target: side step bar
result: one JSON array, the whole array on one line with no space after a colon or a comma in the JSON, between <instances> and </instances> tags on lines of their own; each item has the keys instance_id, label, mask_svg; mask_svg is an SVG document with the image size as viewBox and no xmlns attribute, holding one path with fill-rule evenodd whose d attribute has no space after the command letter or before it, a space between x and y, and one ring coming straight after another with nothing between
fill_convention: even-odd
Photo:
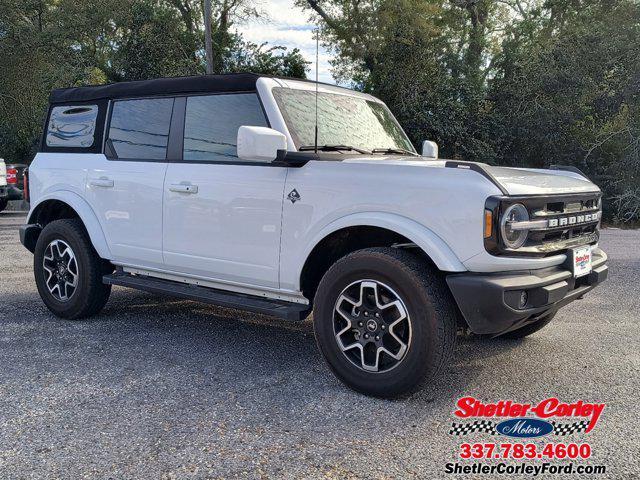
<instances>
[{"instance_id":1,"label":"side step bar","mask_svg":"<svg viewBox=\"0 0 640 480\"><path fill-rule=\"evenodd\" d=\"M103 276L103 283L110 285L116 285L141 290L160 295L176 297L231 308L278 317L288 320L299 321L305 319L310 312L309 306L305 305L230 292L172 281L139 275L133 275L120 272Z\"/></svg>"}]
</instances>

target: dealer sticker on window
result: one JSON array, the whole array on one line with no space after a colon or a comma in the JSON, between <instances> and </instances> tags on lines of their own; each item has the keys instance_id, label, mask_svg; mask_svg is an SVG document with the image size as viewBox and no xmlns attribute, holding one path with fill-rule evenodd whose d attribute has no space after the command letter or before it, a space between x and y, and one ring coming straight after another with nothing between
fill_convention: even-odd
<instances>
[{"instance_id":1,"label":"dealer sticker on window","mask_svg":"<svg viewBox=\"0 0 640 480\"><path fill-rule=\"evenodd\" d=\"M574 249L573 250L573 269L574 277L580 277L588 274L592 271L592 267L591 246L586 246Z\"/></svg>"}]
</instances>

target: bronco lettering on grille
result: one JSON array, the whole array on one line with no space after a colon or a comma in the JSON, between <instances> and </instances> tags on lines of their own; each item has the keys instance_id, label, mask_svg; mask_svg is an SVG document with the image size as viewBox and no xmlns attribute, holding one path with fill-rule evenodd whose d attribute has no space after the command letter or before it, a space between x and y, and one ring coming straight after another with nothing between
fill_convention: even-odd
<instances>
[{"instance_id":1,"label":"bronco lettering on grille","mask_svg":"<svg viewBox=\"0 0 640 480\"><path fill-rule=\"evenodd\" d=\"M600 212L595 212L597 213L562 217L548 220L548 228L553 228L557 227L570 226L597 221L599 218Z\"/></svg>"}]
</instances>

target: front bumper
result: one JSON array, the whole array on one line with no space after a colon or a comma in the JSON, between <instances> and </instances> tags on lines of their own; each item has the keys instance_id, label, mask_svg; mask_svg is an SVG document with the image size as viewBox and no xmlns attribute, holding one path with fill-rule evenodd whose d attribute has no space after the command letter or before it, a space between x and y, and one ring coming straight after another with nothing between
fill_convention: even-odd
<instances>
[{"instance_id":1,"label":"front bumper","mask_svg":"<svg viewBox=\"0 0 640 480\"><path fill-rule=\"evenodd\" d=\"M592 272L584 277L574 278L569 265L565 265L538 270L490 274L478 274L474 273L452 274L447 277L447 282L463 316L474 333L481 334L497 335L519 328L537 320L580 297L608 278L607 256L601 249L595 249L592 253ZM526 291L527 301L523 308L519 307L522 291Z\"/></svg>"}]
</instances>

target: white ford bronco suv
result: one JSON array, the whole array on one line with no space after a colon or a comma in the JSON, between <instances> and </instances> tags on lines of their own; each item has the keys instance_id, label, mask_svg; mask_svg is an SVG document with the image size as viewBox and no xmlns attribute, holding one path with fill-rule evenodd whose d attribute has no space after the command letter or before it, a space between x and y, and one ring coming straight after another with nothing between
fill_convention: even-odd
<instances>
[{"instance_id":1,"label":"white ford bronco suv","mask_svg":"<svg viewBox=\"0 0 640 480\"><path fill-rule=\"evenodd\" d=\"M420 156L383 102L371 96L330 85L247 74L159 79L52 91L41 147L29 169L30 212L20 234L22 244L34 254L35 282L45 305L57 316L73 320L98 313L107 302L112 284L297 320L312 313L318 346L335 374L355 390L373 395L390 397L406 394L432 378L450 359L458 328L492 336L524 337L549 323L559 308L584 295L607 277L606 254L598 247L602 192L577 170L559 167L549 170L503 168L462 161L438 159L436 145L426 141Z\"/></svg>"}]
</instances>

